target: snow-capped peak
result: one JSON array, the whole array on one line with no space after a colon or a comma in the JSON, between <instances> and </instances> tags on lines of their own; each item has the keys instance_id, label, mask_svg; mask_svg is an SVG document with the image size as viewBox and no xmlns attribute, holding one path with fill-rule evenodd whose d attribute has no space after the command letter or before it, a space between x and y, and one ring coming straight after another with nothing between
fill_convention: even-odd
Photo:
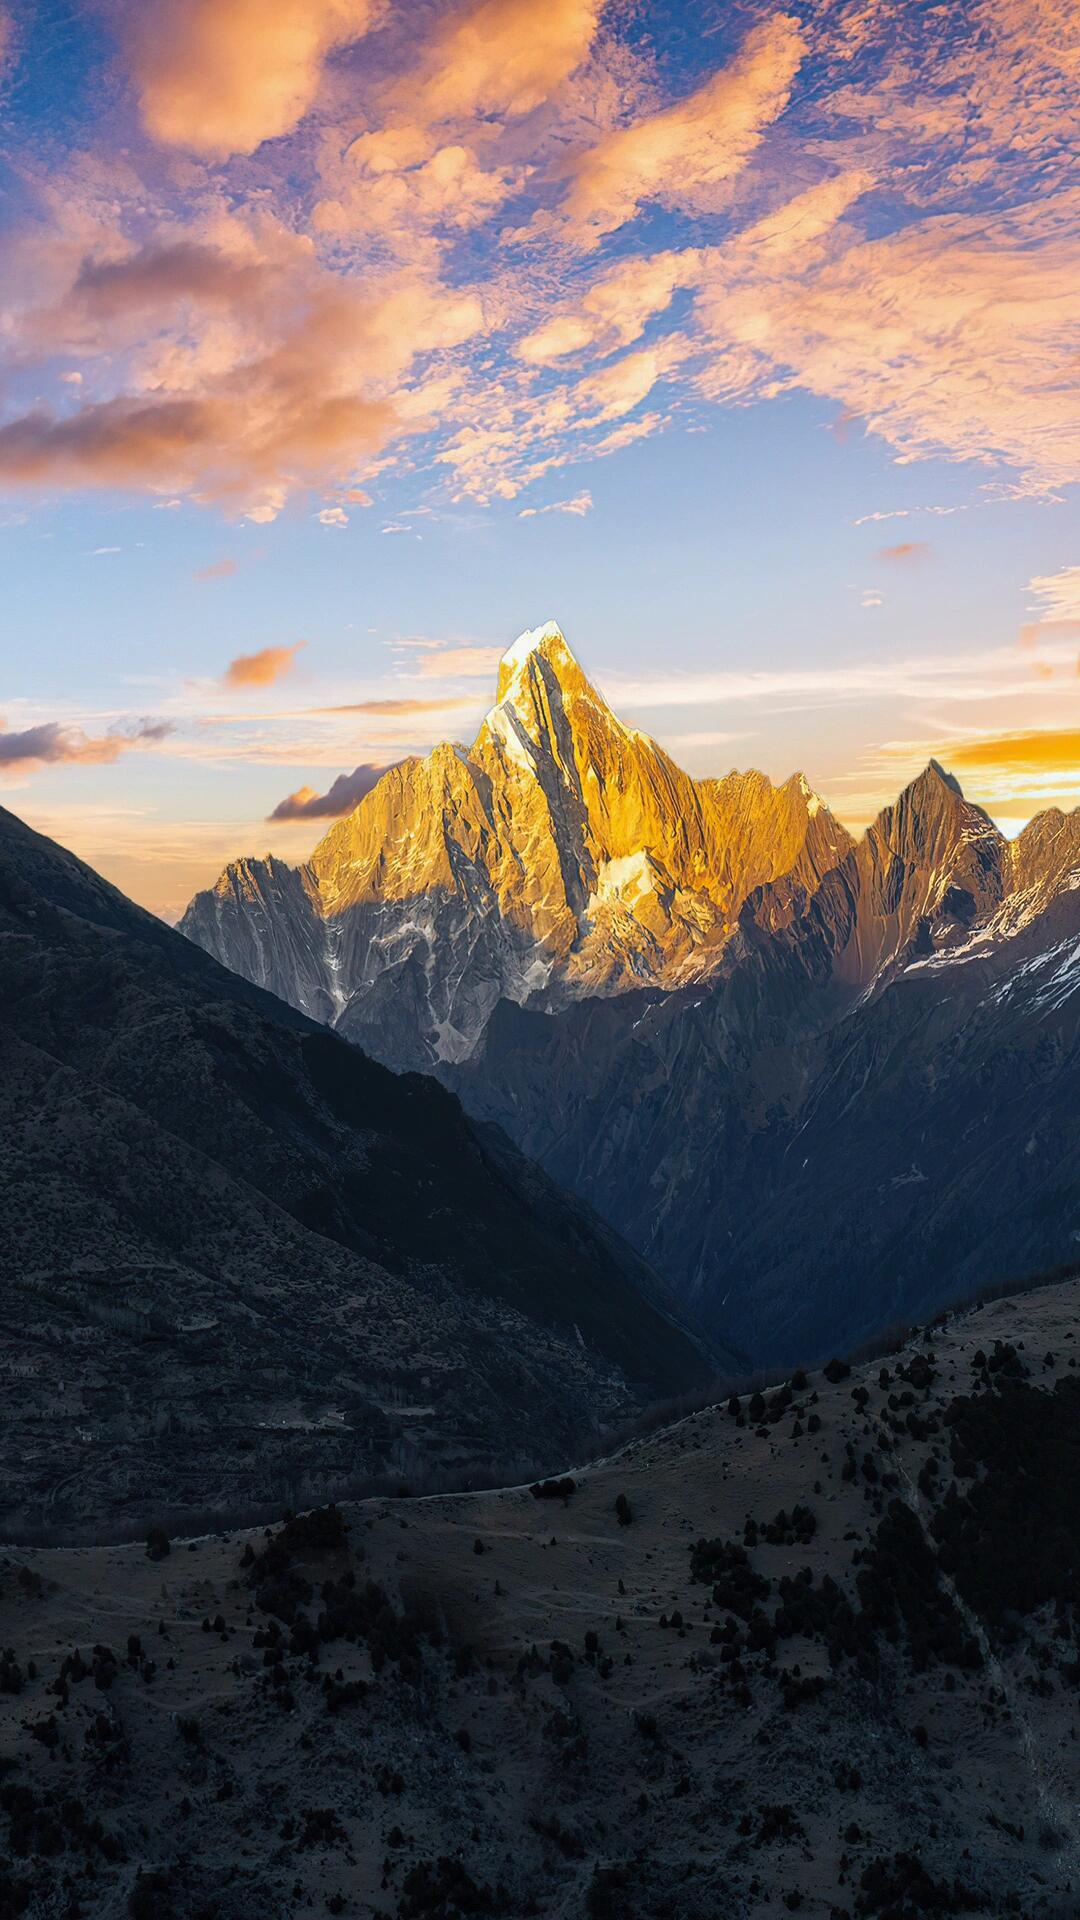
<instances>
[{"instance_id":1,"label":"snow-capped peak","mask_svg":"<svg viewBox=\"0 0 1080 1920\"><path fill-rule=\"evenodd\" d=\"M546 641L560 641L565 648L565 637L557 622L549 621L534 629L523 631L504 653L500 665L512 673L520 669L532 654L542 647Z\"/></svg>"}]
</instances>

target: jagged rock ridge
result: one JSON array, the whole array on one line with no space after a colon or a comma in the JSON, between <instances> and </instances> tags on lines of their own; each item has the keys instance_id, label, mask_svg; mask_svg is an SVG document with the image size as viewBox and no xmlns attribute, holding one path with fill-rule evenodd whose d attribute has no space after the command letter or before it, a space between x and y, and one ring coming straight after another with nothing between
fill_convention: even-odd
<instances>
[{"instance_id":1,"label":"jagged rock ridge","mask_svg":"<svg viewBox=\"0 0 1080 1920\"><path fill-rule=\"evenodd\" d=\"M1080 1218L1080 813L1040 815L1011 843L933 762L808 896L780 881L750 897L710 987L646 1003L586 1003L545 1019L503 1004L475 1057L448 1077L474 1112L501 1119L521 1145L598 1205L664 1270L704 1321L723 1324L760 1359L785 1358L864 1338L891 1320L934 1310L986 1276L1038 1270L1077 1258Z\"/></svg>"},{"instance_id":2,"label":"jagged rock ridge","mask_svg":"<svg viewBox=\"0 0 1080 1920\"><path fill-rule=\"evenodd\" d=\"M622 725L580 668L557 625L551 623L519 637L501 662L495 702L470 749L446 744L390 770L353 813L332 828L299 871L270 858L231 864L213 890L194 898L180 930L234 969L398 1066L460 1060L471 1054L498 1000L554 1008L591 994L614 994L650 984L667 988L707 975L718 963L748 894L783 875L799 891L812 889L849 849L851 840L798 774L778 789L755 771L694 782L648 736Z\"/></svg>"}]
</instances>

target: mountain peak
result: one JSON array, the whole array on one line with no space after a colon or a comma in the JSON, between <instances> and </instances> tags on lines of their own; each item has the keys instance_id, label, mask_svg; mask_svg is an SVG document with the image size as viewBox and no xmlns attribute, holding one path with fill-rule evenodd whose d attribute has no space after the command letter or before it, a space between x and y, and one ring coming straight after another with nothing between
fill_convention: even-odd
<instances>
[{"instance_id":1,"label":"mountain peak","mask_svg":"<svg viewBox=\"0 0 1080 1920\"><path fill-rule=\"evenodd\" d=\"M531 663L538 658L552 666L562 686L575 679L584 682L584 675L557 622L549 621L534 629L523 632L504 653L500 662L496 698L496 705L511 698L524 681Z\"/></svg>"},{"instance_id":2,"label":"mountain peak","mask_svg":"<svg viewBox=\"0 0 1080 1920\"><path fill-rule=\"evenodd\" d=\"M956 777L945 769L935 758L931 758L924 772L914 784L927 783L933 779L943 782L950 790L960 798L964 798L960 784Z\"/></svg>"}]
</instances>

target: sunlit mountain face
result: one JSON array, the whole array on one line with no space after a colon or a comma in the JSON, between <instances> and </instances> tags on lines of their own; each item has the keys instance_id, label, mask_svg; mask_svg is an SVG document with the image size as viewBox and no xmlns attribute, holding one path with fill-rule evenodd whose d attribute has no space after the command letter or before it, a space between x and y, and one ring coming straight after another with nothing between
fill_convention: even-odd
<instances>
[{"instance_id":1,"label":"sunlit mountain face","mask_svg":"<svg viewBox=\"0 0 1080 1920\"><path fill-rule=\"evenodd\" d=\"M694 782L647 736L621 724L583 673L557 624L522 634L499 663L496 697L471 747L446 744L387 773L346 819L331 829L299 872L273 861L244 860L229 866L212 891L197 895L181 922L181 930L238 970L400 1065L460 1059L472 1053L499 998L551 1008L588 994L612 994L650 985L673 987L709 975L725 951L748 893L781 876L794 888L811 889L850 847L850 839L798 774L778 788L756 772Z\"/></svg>"},{"instance_id":2,"label":"sunlit mountain face","mask_svg":"<svg viewBox=\"0 0 1080 1920\"><path fill-rule=\"evenodd\" d=\"M1047 807L1080 800L1080 563L1074 521L1080 454L1080 192L1074 164L1079 29L1073 0L791 0L789 5L582 0L114 0L0 0L0 568L0 786L6 798L168 919L252 845L295 867L387 769L447 739L475 740L508 636L554 607L586 648L590 678L615 711L704 787L737 764L782 785L796 765L856 835L932 757L1011 835ZM688 952L729 912L663 844L656 886L695 896ZM559 877L544 938L572 941L580 910ZM524 937L540 912L540 895L514 909ZM625 898L630 873L600 881Z\"/></svg>"}]
</instances>

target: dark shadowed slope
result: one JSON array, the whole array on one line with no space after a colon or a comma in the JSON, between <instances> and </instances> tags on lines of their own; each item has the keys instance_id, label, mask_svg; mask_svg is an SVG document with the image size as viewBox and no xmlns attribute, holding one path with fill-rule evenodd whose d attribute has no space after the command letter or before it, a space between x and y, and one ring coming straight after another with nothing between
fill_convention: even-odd
<instances>
[{"instance_id":1,"label":"dark shadowed slope","mask_svg":"<svg viewBox=\"0 0 1080 1920\"><path fill-rule=\"evenodd\" d=\"M0 1569L0 1643L7 1648L0 1740L11 1764L0 1790L0 1839L14 1893L31 1884L49 1914L74 1901L87 1920L142 1913L156 1920L294 1920L296 1914L522 1920L942 1920L949 1915L1075 1920L1080 1870L1078 1699L1080 1468L1076 1281L965 1314L852 1373L833 1367L701 1412L581 1473L569 1498L534 1500L527 1488L422 1501L372 1501L229 1540L207 1539L152 1563L142 1547L10 1554Z\"/></svg>"},{"instance_id":2,"label":"dark shadowed slope","mask_svg":"<svg viewBox=\"0 0 1080 1920\"><path fill-rule=\"evenodd\" d=\"M381 1468L496 1459L502 1471L544 1456L623 1408L703 1378L712 1365L667 1315L656 1278L582 1203L566 1198L499 1135L470 1124L453 1095L419 1076L397 1077L225 969L133 905L70 855L0 811L0 1279L6 1360L2 1378L7 1519L48 1524L165 1507L226 1506L303 1491Z\"/></svg>"}]
</instances>

